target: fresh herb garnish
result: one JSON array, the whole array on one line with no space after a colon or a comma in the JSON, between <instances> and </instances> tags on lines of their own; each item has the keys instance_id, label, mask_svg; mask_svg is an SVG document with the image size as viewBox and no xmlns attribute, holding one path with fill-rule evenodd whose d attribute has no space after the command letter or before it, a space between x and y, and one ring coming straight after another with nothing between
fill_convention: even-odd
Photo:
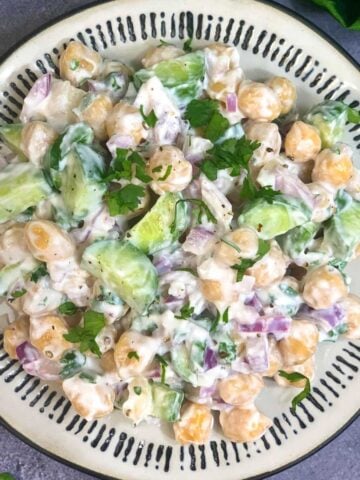
<instances>
[{"instance_id":1,"label":"fresh herb garnish","mask_svg":"<svg viewBox=\"0 0 360 480\"><path fill-rule=\"evenodd\" d=\"M88 350L100 357L101 353L98 345L95 339L96 337L105 325L105 319L104 314L93 311L88 311L84 313L84 327L76 326L70 329L68 333L63 335L66 340L72 343L80 343L80 352L84 352Z\"/></svg>"},{"instance_id":2,"label":"fresh herb garnish","mask_svg":"<svg viewBox=\"0 0 360 480\"><path fill-rule=\"evenodd\" d=\"M160 364L161 372L161 383L165 383L166 371L166 367L168 366L168 362L164 359L164 357L156 353L155 358Z\"/></svg>"},{"instance_id":3,"label":"fresh herb garnish","mask_svg":"<svg viewBox=\"0 0 360 480\"><path fill-rule=\"evenodd\" d=\"M188 105L185 113L185 117L193 128L204 127L204 137L214 142L220 138L229 127L230 125L229 121L219 112L219 103L216 101L207 99L201 100L193 99Z\"/></svg>"},{"instance_id":4,"label":"fresh herb garnish","mask_svg":"<svg viewBox=\"0 0 360 480\"><path fill-rule=\"evenodd\" d=\"M224 323L228 323L229 321L229 307L227 307L223 314L222 319Z\"/></svg>"},{"instance_id":5,"label":"fresh herb garnish","mask_svg":"<svg viewBox=\"0 0 360 480\"><path fill-rule=\"evenodd\" d=\"M358 2L355 0L309 0L311 1L320 7L327 10L341 25L348 28L352 30L360 30L360 11Z\"/></svg>"},{"instance_id":6,"label":"fresh herb garnish","mask_svg":"<svg viewBox=\"0 0 360 480\"><path fill-rule=\"evenodd\" d=\"M237 277L235 281L240 282L243 278L247 269L251 267L269 252L270 248L270 243L259 238L259 242L257 256L253 259L242 259L240 263L232 266L231 268L237 271Z\"/></svg>"},{"instance_id":7,"label":"fresh herb garnish","mask_svg":"<svg viewBox=\"0 0 360 480\"><path fill-rule=\"evenodd\" d=\"M96 379L94 375L92 375L89 373L85 372L81 372L79 375L79 378L89 383L95 384L96 383Z\"/></svg>"},{"instance_id":8,"label":"fresh herb garnish","mask_svg":"<svg viewBox=\"0 0 360 480\"><path fill-rule=\"evenodd\" d=\"M170 227L170 232L173 233L176 231L177 219L177 208L180 203L188 202L194 205L198 209L197 218L198 223L201 223L201 218L204 214L208 221L216 224L217 222L216 218L211 212L209 208L205 203L205 202L199 199L192 198L186 199L178 200L175 205L175 212L174 219Z\"/></svg>"},{"instance_id":9,"label":"fresh herb garnish","mask_svg":"<svg viewBox=\"0 0 360 480\"><path fill-rule=\"evenodd\" d=\"M137 352L135 351L130 351L127 355L128 359L131 359L135 358L136 360L140 360L140 358Z\"/></svg>"},{"instance_id":10,"label":"fresh herb garnish","mask_svg":"<svg viewBox=\"0 0 360 480\"><path fill-rule=\"evenodd\" d=\"M27 291L26 289L19 289L21 290L16 290L12 292L11 293L11 297L15 298L19 298L23 296Z\"/></svg>"},{"instance_id":11,"label":"fresh herb garnish","mask_svg":"<svg viewBox=\"0 0 360 480\"><path fill-rule=\"evenodd\" d=\"M109 208L109 212L111 216L122 215L126 214L137 209L142 199L145 195L145 188L142 186L131 184L129 184L120 189L109 192L105 195L105 199Z\"/></svg>"},{"instance_id":12,"label":"fresh herb garnish","mask_svg":"<svg viewBox=\"0 0 360 480\"><path fill-rule=\"evenodd\" d=\"M139 394L140 396L142 392L142 388L139 386L135 386L133 389L135 394L139 396Z\"/></svg>"},{"instance_id":13,"label":"fresh herb garnish","mask_svg":"<svg viewBox=\"0 0 360 480\"><path fill-rule=\"evenodd\" d=\"M235 360L236 356L236 345L233 343L224 342L220 342L218 346L218 353L220 358L225 360L228 362Z\"/></svg>"},{"instance_id":14,"label":"fresh herb garnish","mask_svg":"<svg viewBox=\"0 0 360 480\"><path fill-rule=\"evenodd\" d=\"M348 107L347 110L347 120L351 123L355 124L359 124L360 122L360 111L353 109L355 108Z\"/></svg>"},{"instance_id":15,"label":"fresh herb garnish","mask_svg":"<svg viewBox=\"0 0 360 480\"><path fill-rule=\"evenodd\" d=\"M274 190L269 186L262 187L257 189L249 173L248 173L243 182L242 188L240 192L240 198L244 200L254 200L260 198L265 199L268 203L272 203L275 197L282 193L282 192Z\"/></svg>"},{"instance_id":16,"label":"fresh herb garnish","mask_svg":"<svg viewBox=\"0 0 360 480\"><path fill-rule=\"evenodd\" d=\"M168 165L166 169L165 174L157 179L157 180L161 181L165 181L168 178L171 173L172 169L172 165Z\"/></svg>"},{"instance_id":17,"label":"fresh herb garnish","mask_svg":"<svg viewBox=\"0 0 360 480\"><path fill-rule=\"evenodd\" d=\"M221 314L217 309L217 313L216 316L211 325L210 329L210 333L211 333L215 332L221 320L224 323L228 323L229 319L229 308L228 306L221 316Z\"/></svg>"},{"instance_id":18,"label":"fresh herb garnish","mask_svg":"<svg viewBox=\"0 0 360 480\"><path fill-rule=\"evenodd\" d=\"M155 125L158 119L154 111L155 110L151 110L149 114L147 116L144 112L143 105L141 105L140 108L140 112L145 123L148 127L153 128Z\"/></svg>"},{"instance_id":19,"label":"fresh herb garnish","mask_svg":"<svg viewBox=\"0 0 360 480\"><path fill-rule=\"evenodd\" d=\"M160 41L160 45L158 46L174 46L174 44L163 40L161 38Z\"/></svg>"},{"instance_id":20,"label":"fresh herb garnish","mask_svg":"<svg viewBox=\"0 0 360 480\"><path fill-rule=\"evenodd\" d=\"M116 155L111 163L111 166L108 173L104 179L104 182L108 183L114 180L118 180L123 179L131 181L134 176L144 183L149 183L152 179L146 172L146 164L143 158L138 152L127 149L117 148L116 151Z\"/></svg>"},{"instance_id":21,"label":"fresh herb garnish","mask_svg":"<svg viewBox=\"0 0 360 480\"><path fill-rule=\"evenodd\" d=\"M35 270L31 273L30 280L35 283L42 277L47 275L48 273L47 268L45 263L43 263Z\"/></svg>"},{"instance_id":22,"label":"fresh herb garnish","mask_svg":"<svg viewBox=\"0 0 360 480\"><path fill-rule=\"evenodd\" d=\"M58 308L59 313L60 313L64 315L73 315L78 311L78 307L72 302L70 301L69 301L62 303Z\"/></svg>"},{"instance_id":23,"label":"fresh herb garnish","mask_svg":"<svg viewBox=\"0 0 360 480\"><path fill-rule=\"evenodd\" d=\"M184 52L188 53L192 52L192 41L193 39L191 38L189 38L184 42L183 47Z\"/></svg>"},{"instance_id":24,"label":"fresh herb garnish","mask_svg":"<svg viewBox=\"0 0 360 480\"><path fill-rule=\"evenodd\" d=\"M71 60L70 65L70 69L73 71L77 70L80 65L80 61L76 59L72 59L74 60Z\"/></svg>"},{"instance_id":25,"label":"fresh herb garnish","mask_svg":"<svg viewBox=\"0 0 360 480\"><path fill-rule=\"evenodd\" d=\"M189 302L187 302L180 310L180 315L176 316L175 314L175 318L183 320L187 319L193 315L194 311L194 307L191 307Z\"/></svg>"},{"instance_id":26,"label":"fresh herb garnish","mask_svg":"<svg viewBox=\"0 0 360 480\"><path fill-rule=\"evenodd\" d=\"M305 386L303 390L297 395L292 399L292 404L291 411L295 412L297 405L309 395L311 390L311 387L309 378L299 372L295 372L289 373L279 369L279 375L287 380L292 383L299 382L297 381L305 380Z\"/></svg>"},{"instance_id":27,"label":"fresh herb garnish","mask_svg":"<svg viewBox=\"0 0 360 480\"><path fill-rule=\"evenodd\" d=\"M63 379L71 378L82 370L80 369L85 365L86 357L81 353L75 350L69 350L65 351L60 360L60 362L63 367L60 373L60 377Z\"/></svg>"}]
</instances>

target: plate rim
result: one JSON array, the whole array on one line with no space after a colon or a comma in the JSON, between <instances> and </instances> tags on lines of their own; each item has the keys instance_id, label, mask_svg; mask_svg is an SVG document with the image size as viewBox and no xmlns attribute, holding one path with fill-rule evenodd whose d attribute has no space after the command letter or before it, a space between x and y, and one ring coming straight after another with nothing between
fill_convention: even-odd
<instances>
[{"instance_id":1,"label":"plate rim","mask_svg":"<svg viewBox=\"0 0 360 480\"><path fill-rule=\"evenodd\" d=\"M84 5L76 7L69 12L61 14L37 27L17 41L0 56L0 67L10 56L40 33L49 28L77 14L102 4L110 3L114 0L94 0ZM278 3L272 0L254 0L258 3L269 6L286 14L303 24L320 37L325 40L333 47L349 62L360 71L360 61L358 61L349 53L345 49L338 41L334 39L301 14L284 5ZM108 476L87 468L61 457L32 441L32 440L10 425L4 418L0 417L0 424L6 431L10 433L30 447L50 458L77 471L90 475L102 480L121 480L123 479ZM286 470L300 463L320 451L343 433L356 419L360 417L360 407L347 422L329 437L311 450L296 459L277 468L254 476L248 477L244 480L262 480L276 474Z\"/></svg>"}]
</instances>

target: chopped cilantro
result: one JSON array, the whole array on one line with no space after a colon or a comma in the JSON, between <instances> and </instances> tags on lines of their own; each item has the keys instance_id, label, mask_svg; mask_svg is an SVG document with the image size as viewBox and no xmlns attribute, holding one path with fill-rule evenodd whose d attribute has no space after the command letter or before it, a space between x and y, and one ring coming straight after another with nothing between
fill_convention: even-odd
<instances>
[{"instance_id":1,"label":"chopped cilantro","mask_svg":"<svg viewBox=\"0 0 360 480\"><path fill-rule=\"evenodd\" d=\"M228 310L229 312L229 308L228 306L221 316L221 314L217 309L217 313L215 319L214 319L210 328L210 332L212 333L215 332L221 320L224 323L228 323L229 319L229 315Z\"/></svg>"},{"instance_id":2,"label":"chopped cilantro","mask_svg":"<svg viewBox=\"0 0 360 480\"><path fill-rule=\"evenodd\" d=\"M299 372L295 372L289 373L279 369L279 376L283 377L292 383L297 382L301 380L305 380L305 386L303 390L297 395L292 399L292 404L291 411L295 412L297 405L309 395L311 390L311 387L309 378Z\"/></svg>"},{"instance_id":3,"label":"chopped cilantro","mask_svg":"<svg viewBox=\"0 0 360 480\"><path fill-rule=\"evenodd\" d=\"M161 383L165 383L166 371L166 367L168 366L168 362L164 359L164 357L156 353L155 358L160 364L161 372Z\"/></svg>"},{"instance_id":4,"label":"chopped cilantro","mask_svg":"<svg viewBox=\"0 0 360 480\"><path fill-rule=\"evenodd\" d=\"M347 119L350 123L359 124L360 122L360 111L353 109L355 108L348 107L347 110Z\"/></svg>"},{"instance_id":5,"label":"chopped cilantro","mask_svg":"<svg viewBox=\"0 0 360 480\"><path fill-rule=\"evenodd\" d=\"M168 165L167 167L164 175L158 178L159 181L164 181L168 178L171 173L172 169L172 165Z\"/></svg>"},{"instance_id":6,"label":"chopped cilantro","mask_svg":"<svg viewBox=\"0 0 360 480\"><path fill-rule=\"evenodd\" d=\"M200 100L194 99L188 105L185 113L185 117L193 128L204 127L204 137L213 142L219 139L230 126L229 122L219 111L219 103L214 100L206 99Z\"/></svg>"},{"instance_id":7,"label":"chopped cilantro","mask_svg":"<svg viewBox=\"0 0 360 480\"><path fill-rule=\"evenodd\" d=\"M192 38L189 38L184 42L183 47L184 52L188 53L192 52L192 45L191 47L192 42Z\"/></svg>"},{"instance_id":8,"label":"chopped cilantro","mask_svg":"<svg viewBox=\"0 0 360 480\"><path fill-rule=\"evenodd\" d=\"M223 314L222 319L224 323L228 323L229 321L229 307L227 307Z\"/></svg>"},{"instance_id":9,"label":"chopped cilantro","mask_svg":"<svg viewBox=\"0 0 360 480\"><path fill-rule=\"evenodd\" d=\"M208 221L213 223L217 223L215 216L211 212L208 206L202 200L193 198L188 199L184 199L176 201L174 219L170 227L171 233L174 233L176 229L177 219L177 208L178 204L186 202L192 203L198 210L197 219L198 223L201 223L201 218L204 214L206 216Z\"/></svg>"},{"instance_id":10,"label":"chopped cilantro","mask_svg":"<svg viewBox=\"0 0 360 480\"><path fill-rule=\"evenodd\" d=\"M133 389L135 394L139 396L139 394L140 396L142 392L142 388L139 386L135 386Z\"/></svg>"},{"instance_id":11,"label":"chopped cilantro","mask_svg":"<svg viewBox=\"0 0 360 480\"><path fill-rule=\"evenodd\" d=\"M155 110L151 110L149 114L147 116L144 112L143 105L141 105L140 108L140 112L145 123L148 127L153 128L155 125L158 119L154 111Z\"/></svg>"},{"instance_id":12,"label":"chopped cilantro","mask_svg":"<svg viewBox=\"0 0 360 480\"><path fill-rule=\"evenodd\" d=\"M79 378L89 383L95 384L96 382L95 376L90 374L90 373L85 372L81 372L79 375Z\"/></svg>"},{"instance_id":13,"label":"chopped cilantro","mask_svg":"<svg viewBox=\"0 0 360 480\"><path fill-rule=\"evenodd\" d=\"M223 117L220 112L216 111L212 116L208 124L205 129L204 134L205 138L209 139L213 143L217 141L224 133L230 126L230 124L227 118Z\"/></svg>"},{"instance_id":14,"label":"chopped cilantro","mask_svg":"<svg viewBox=\"0 0 360 480\"><path fill-rule=\"evenodd\" d=\"M19 298L23 296L27 291L26 289L19 289L21 290L16 290L12 292L11 291L11 296L14 298Z\"/></svg>"},{"instance_id":15,"label":"chopped cilantro","mask_svg":"<svg viewBox=\"0 0 360 480\"><path fill-rule=\"evenodd\" d=\"M242 259L240 263L232 266L231 268L237 271L237 276L236 281L239 282L242 280L245 273L247 269L251 267L269 252L270 248L270 243L259 238L259 243L257 255L254 259Z\"/></svg>"},{"instance_id":16,"label":"chopped cilantro","mask_svg":"<svg viewBox=\"0 0 360 480\"><path fill-rule=\"evenodd\" d=\"M145 183L151 182L151 177L146 174L146 163L139 153L128 149L116 148L116 155L112 162L108 173L104 179L104 182L108 183L114 180L118 180L123 179L131 181L134 176Z\"/></svg>"},{"instance_id":17,"label":"chopped cilantro","mask_svg":"<svg viewBox=\"0 0 360 480\"><path fill-rule=\"evenodd\" d=\"M30 280L35 283L42 277L47 275L48 273L47 268L45 263L43 263L35 270L31 273Z\"/></svg>"},{"instance_id":18,"label":"chopped cilantro","mask_svg":"<svg viewBox=\"0 0 360 480\"><path fill-rule=\"evenodd\" d=\"M74 71L78 69L80 65L80 61L76 59L72 59L70 63L70 68L73 72Z\"/></svg>"},{"instance_id":19,"label":"chopped cilantro","mask_svg":"<svg viewBox=\"0 0 360 480\"><path fill-rule=\"evenodd\" d=\"M137 352L135 351L130 351L127 355L128 359L131 359L135 358L136 360L140 360L140 358Z\"/></svg>"},{"instance_id":20,"label":"chopped cilantro","mask_svg":"<svg viewBox=\"0 0 360 480\"><path fill-rule=\"evenodd\" d=\"M189 318L190 317L191 317L194 312L194 307L191 307L189 302L187 302L180 310L180 315L176 316L175 314L175 318L184 320Z\"/></svg>"},{"instance_id":21,"label":"chopped cilantro","mask_svg":"<svg viewBox=\"0 0 360 480\"><path fill-rule=\"evenodd\" d=\"M60 313L64 315L73 315L77 312L78 308L77 307L73 302L68 301L63 303L58 307L59 314Z\"/></svg>"},{"instance_id":22,"label":"chopped cilantro","mask_svg":"<svg viewBox=\"0 0 360 480\"><path fill-rule=\"evenodd\" d=\"M84 315L84 327L76 326L70 329L68 333L63 335L66 340L72 343L80 343L80 352L84 352L88 350L100 357L101 353L98 345L95 339L96 337L105 325L105 319L104 314L93 311L87 311Z\"/></svg>"},{"instance_id":23,"label":"chopped cilantro","mask_svg":"<svg viewBox=\"0 0 360 480\"><path fill-rule=\"evenodd\" d=\"M109 212L111 216L122 215L126 214L137 209L142 199L145 195L145 188L141 186L132 184L128 184L121 189L109 192L105 195L105 199L109 208Z\"/></svg>"},{"instance_id":24,"label":"chopped cilantro","mask_svg":"<svg viewBox=\"0 0 360 480\"><path fill-rule=\"evenodd\" d=\"M174 46L174 44L163 40L161 39L160 38L160 43L159 47L162 46Z\"/></svg>"},{"instance_id":25,"label":"chopped cilantro","mask_svg":"<svg viewBox=\"0 0 360 480\"><path fill-rule=\"evenodd\" d=\"M254 200L260 198L264 199L270 203L272 203L274 199L277 195L281 194L281 192L274 190L269 186L262 187L257 189L249 173L244 180L240 194L240 198L245 200Z\"/></svg>"},{"instance_id":26,"label":"chopped cilantro","mask_svg":"<svg viewBox=\"0 0 360 480\"><path fill-rule=\"evenodd\" d=\"M236 345L233 343L224 342L220 342L218 348L218 353L220 358L226 360L226 362L230 362L236 359Z\"/></svg>"}]
</instances>

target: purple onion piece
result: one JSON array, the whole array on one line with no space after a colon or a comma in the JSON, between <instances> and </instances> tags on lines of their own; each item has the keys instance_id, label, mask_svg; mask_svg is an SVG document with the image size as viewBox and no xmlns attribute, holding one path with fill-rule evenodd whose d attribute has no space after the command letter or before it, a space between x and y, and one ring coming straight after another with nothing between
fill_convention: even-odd
<instances>
[{"instance_id":1,"label":"purple onion piece","mask_svg":"<svg viewBox=\"0 0 360 480\"><path fill-rule=\"evenodd\" d=\"M263 306L259 298L255 292L252 297L248 299L245 300L245 305L248 306L255 308L256 311L261 314L262 312L263 314Z\"/></svg>"},{"instance_id":2,"label":"purple onion piece","mask_svg":"<svg viewBox=\"0 0 360 480\"><path fill-rule=\"evenodd\" d=\"M24 365L25 363L29 363L33 362L37 360L41 357L40 353L30 342L26 341L16 347L16 354L21 364Z\"/></svg>"},{"instance_id":3,"label":"purple onion piece","mask_svg":"<svg viewBox=\"0 0 360 480\"><path fill-rule=\"evenodd\" d=\"M214 233L203 227L199 226L200 227L195 227L191 229L184 242L182 246L182 249L187 252L192 253L195 255L201 255L206 253L209 243L214 237Z\"/></svg>"},{"instance_id":4,"label":"purple onion piece","mask_svg":"<svg viewBox=\"0 0 360 480\"><path fill-rule=\"evenodd\" d=\"M204 366L206 371L211 369L217 366L218 362L217 356L215 351L210 348L211 347L206 347L205 353L204 356Z\"/></svg>"},{"instance_id":5,"label":"purple onion piece","mask_svg":"<svg viewBox=\"0 0 360 480\"><path fill-rule=\"evenodd\" d=\"M236 93L228 93L226 97L226 111L230 113L233 113L237 111L237 97Z\"/></svg>"},{"instance_id":6,"label":"purple onion piece","mask_svg":"<svg viewBox=\"0 0 360 480\"><path fill-rule=\"evenodd\" d=\"M276 315L272 316L263 316L259 317L252 323L248 324L244 324L238 323L237 327L239 332L244 333L250 333L273 334L277 340L279 340L285 336L289 331L291 323L291 318L287 316L281 315Z\"/></svg>"},{"instance_id":7,"label":"purple onion piece","mask_svg":"<svg viewBox=\"0 0 360 480\"><path fill-rule=\"evenodd\" d=\"M309 317L313 320L318 323L321 328L326 331L330 331L339 325L344 322L345 316L345 311L343 307L339 304L335 304L327 309L322 309L316 310L306 305L302 306L299 313Z\"/></svg>"},{"instance_id":8,"label":"purple onion piece","mask_svg":"<svg viewBox=\"0 0 360 480\"><path fill-rule=\"evenodd\" d=\"M297 177L288 173L284 172L280 167L276 172L275 181L275 189L282 192L284 194L290 196L301 199L305 203L311 208L313 208L315 203L315 198L306 185Z\"/></svg>"}]
</instances>

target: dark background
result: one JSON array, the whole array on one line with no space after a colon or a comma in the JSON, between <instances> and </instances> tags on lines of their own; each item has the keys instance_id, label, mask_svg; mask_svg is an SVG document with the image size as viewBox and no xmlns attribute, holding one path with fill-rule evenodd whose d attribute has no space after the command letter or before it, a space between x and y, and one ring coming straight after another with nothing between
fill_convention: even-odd
<instances>
[{"instance_id":1,"label":"dark background","mask_svg":"<svg viewBox=\"0 0 360 480\"><path fill-rule=\"evenodd\" d=\"M289 469L270 478L274 480L354 480L359 479L360 462L359 458L360 444L360 418L330 444L308 459ZM0 0L0 56L21 39L39 27L65 13L70 12L78 7L91 4L94 0ZM0 426L0 472L8 471L14 475L17 480L92 480L90 476L78 472L60 464L27 446ZM360 62L360 32L354 32L348 31L339 25L329 14L313 5L308 0L277 0L273 2L284 5L301 14L325 32L343 46L347 52Z\"/></svg>"}]
</instances>

